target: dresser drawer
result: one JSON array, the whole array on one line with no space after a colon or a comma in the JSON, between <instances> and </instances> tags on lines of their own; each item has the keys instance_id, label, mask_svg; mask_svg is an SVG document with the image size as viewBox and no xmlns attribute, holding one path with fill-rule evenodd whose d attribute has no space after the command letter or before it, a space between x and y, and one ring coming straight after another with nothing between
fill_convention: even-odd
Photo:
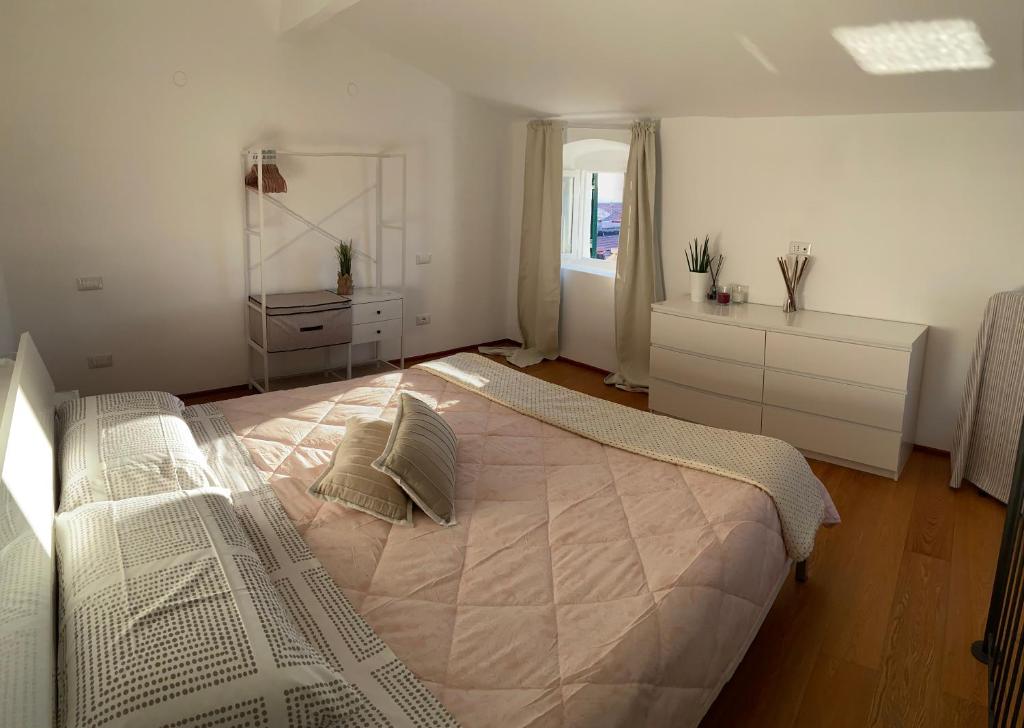
<instances>
[{"instance_id":1,"label":"dresser drawer","mask_svg":"<svg viewBox=\"0 0 1024 728\"><path fill-rule=\"evenodd\" d=\"M905 401L905 395L894 392L771 370L766 370L764 378L764 403L895 431L901 430Z\"/></svg>"},{"instance_id":2,"label":"dresser drawer","mask_svg":"<svg viewBox=\"0 0 1024 728\"><path fill-rule=\"evenodd\" d=\"M908 385L910 352L901 350L861 345L810 337L768 332L765 350L765 366L904 391Z\"/></svg>"},{"instance_id":3,"label":"dresser drawer","mask_svg":"<svg viewBox=\"0 0 1024 728\"><path fill-rule=\"evenodd\" d=\"M651 318L651 343L668 347L749 364L764 365L765 331L731 325L714 323L690 318L654 312Z\"/></svg>"},{"instance_id":4,"label":"dresser drawer","mask_svg":"<svg viewBox=\"0 0 1024 728\"><path fill-rule=\"evenodd\" d=\"M761 402L762 392L763 368L732 363L662 348L654 346L650 351L650 372L652 377L688 386L688 387L756 402Z\"/></svg>"},{"instance_id":5,"label":"dresser drawer","mask_svg":"<svg viewBox=\"0 0 1024 728\"><path fill-rule=\"evenodd\" d=\"M649 390L649 400L651 410L701 424L719 428L758 434L761 428L761 409L760 405L698 391L654 378L651 378Z\"/></svg>"},{"instance_id":6,"label":"dresser drawer","mask_svg":"<svg viewBox=\"0 0 1024 728\"><path fill-rule=\"evenodd\" d=\"M887 471L898 472L901 446L901 433L894 432L806 413L765 406L762 419L762 434L783 440L800 449L862 464Z\"/></svg>"},{"instance_id":7,"label":"dresser drawer","mask_svg":"<svg viewBox=\"0 0 1024 728\"><path fill-rule=\"evenodd\" d=\"M357 344L399 338L401 335L401 325L402 323L400 319L391 319L393 320L382 321L374 323L365 323L352 325L352 343Z\"/></svg>"},{"instance_id":8,"label":"dresser drawer","mask_svg":"<svg viewBox=\"0 0 1024 728\"><path fill-rule=\"evenodd\" d=\"M360 324L402 318L402 300L389 300L388 301L354 304L352 308L353 324Z\"/></svg>"}]
</instances>

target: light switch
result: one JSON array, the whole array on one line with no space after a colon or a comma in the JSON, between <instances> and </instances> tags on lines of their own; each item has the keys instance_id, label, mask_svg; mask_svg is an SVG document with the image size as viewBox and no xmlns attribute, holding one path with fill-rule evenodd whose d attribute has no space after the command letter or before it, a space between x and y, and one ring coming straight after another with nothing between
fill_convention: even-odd
<instances>
[{"instance_id":1,"label":"light switch","mask_svg":"<svg viewBox=\"0 0 1024 728\"><path fill-rule=\"evenodd\" d=\"M87 364L89 369L94 369L112 367L113 365L113 361L112 354L103 354L99 355L87 356Z\"/></svg>"},{"instance_id":2,"label":"light switch","mask_svg":"<svg viewBox=\"0 0 1024 728\"><path fill-rule=\"evenodd\" d=\"M103 278L99 276L93 277L80 277L76 279L77 290L82 291L99 290L103 290Z\"/></svg>"},{"instance_id":3,"label":"light switch","mask_svg":"<svg viewBox=\"0 0 1024 728\"><path fill-rule=\"evenodd\" d=\"M430 264L432 259L432 253L416 253L416 264L421 265Z\"/></svg>"}]
</instances>

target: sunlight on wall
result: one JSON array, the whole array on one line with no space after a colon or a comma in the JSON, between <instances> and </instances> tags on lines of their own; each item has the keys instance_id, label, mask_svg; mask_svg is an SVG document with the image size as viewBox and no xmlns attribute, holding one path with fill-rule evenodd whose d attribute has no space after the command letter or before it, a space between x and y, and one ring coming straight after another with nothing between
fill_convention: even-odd
<instances>
[{"instance_id":1,"label":"sunlight on wall","mask_svg":"<svg viewBox=\"0 0 1024 728\"><path fill-rule=\"evenodd\" d=\"M52 527L54 508L52 485L53 444L51 432L39 422L24 391L20 387L15 395L12 421L18 423L18 427L11 430L2 464L2 486L10 496L48 557L52 555Z\"/></svg>"}]
</instances>

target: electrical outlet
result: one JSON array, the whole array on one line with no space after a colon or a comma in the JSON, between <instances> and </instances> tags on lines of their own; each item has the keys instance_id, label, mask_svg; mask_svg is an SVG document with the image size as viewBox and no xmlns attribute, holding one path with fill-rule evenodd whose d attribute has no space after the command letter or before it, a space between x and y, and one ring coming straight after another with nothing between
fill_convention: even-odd
<instances>
[{"instance_id":1,"label":"electrical outlet","mask_svg":"<svg viewBox=\"0 0 1024 728\"><path fill-rule=\"evenodd\" d=\"M421 265L430 264L432 259L432 253L417 253L415 257L416 263L417 265Z\"/></svg>"},{"instance_id":2,"label":"electrical outlet","mask_svg":"<svg viewBox=\"0 0 1024 728\"><path fill-rule=\"evenodd\" d=\"M112 354L103 354L99 355L87 356L87 364L89 369L94 369L112 367L113 365L113 361Z\"/></svg>"},{"instance_id":3,"label":"electrical outlet","mask_svg":"<svg viewBox=\"0 0 1024 728\"><path fill-rule=\"evenodd\" d=\"M416 316L415 321L416 325L418 326L430 324L431 320L430 314L422 314Z\"/></svg>"},{"instance_id":4,"label":"electrical outlet","mask_svg":"<svg viewBox=\"0 0 1024 728\"><path fill-rule=\"evenodd\" d=\"M98 276L94 277L80 277L76 279L77 290L80 291L103 290L103 278Z\"/></svg>"},{"instance_id":5,"label":"electrical outlet","mask_svg":"<svg viewBox=\"0 0 1024 728\"><path fill-rule=\"evenodd\" d=\"M797 255L811 255L812 244L808 242L804 242L792 241L789 245L789 253Z\"/></svg>"}]
</instances>

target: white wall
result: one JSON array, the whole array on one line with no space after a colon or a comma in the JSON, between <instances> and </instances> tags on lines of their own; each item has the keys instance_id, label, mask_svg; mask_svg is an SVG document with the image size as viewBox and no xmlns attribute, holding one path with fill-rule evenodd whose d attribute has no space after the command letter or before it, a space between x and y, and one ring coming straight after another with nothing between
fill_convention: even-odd
<instances>
[{"instance_id":1,"label":"white wall","mask_svg":"<svg viewBox=\"0 0 1024 728\"><path fill-rule=\"evenodd\" d=\"M735 119L681 118L662 121L663 247L668 295L682 295L689 289L683 252L687 240L710 233L726 256L722 282L748 283L752 302L780 304L785 292L774 258L786 252L789 240L812 241L814 258L803 289L803 305L811 309L925 323L930 326L917 442L948 449L969 361L986 300L994 292L1024 285L1024 112Z\"/></svg>"},{"instance_id":2,"label":"white wall","mask_svg":"<svg viewBox=\"0 0 1024 728\"><path fill-rule=\"evenodd\" d=\"M7 292L6 278L3 268L2 261L0 261L0 357L5 357L17 352L17 334L10 307Z\"/></svg>"},{"instance_id":3,"label":"white wall","mask_svg":"<svg viewBox=\"0 0 1024 728\"><path fill-rule=\"evenodd\" d=\"M239 0L156 2L7 0L0 25L0 153L5 169L0 178L0 217L6 225L0 246L14 319L33 334L59 387L93 392L147 387L182 392L239 384L247 378L242 322L241 149L260 141L282 148L402 149L410 154L407 354L424 353L500 338L504 331L507 280L503 239L504 183L494 172L503 154L507 116L363 45L333 21L310 33L278 40L276 3ZM333 280L333 263L326 245L307 260L313 282ZM87 371L84 358L94 353L113 353L113 369ZM76 293L75 277L103 275L104 291ZM415 266L416 252L431 252L432 265ZM414 327L414 315L431 313L430 326ZM171 82L179 69L189 76L184 88ZM347 93L350 80L358 85L358 95Z\"/></svg>"},{"instance_id":4,"label":"white wall","mask_svg":"<svg viewBox=\"0 0 1024 728\"><path fill-rule=\"evenodd\" d=\"M562 291L560 314L560 356L608 371L615 371L616 365L614 310L614 276L563 268L561 273Z\"/></svg>"}]
</instances>

